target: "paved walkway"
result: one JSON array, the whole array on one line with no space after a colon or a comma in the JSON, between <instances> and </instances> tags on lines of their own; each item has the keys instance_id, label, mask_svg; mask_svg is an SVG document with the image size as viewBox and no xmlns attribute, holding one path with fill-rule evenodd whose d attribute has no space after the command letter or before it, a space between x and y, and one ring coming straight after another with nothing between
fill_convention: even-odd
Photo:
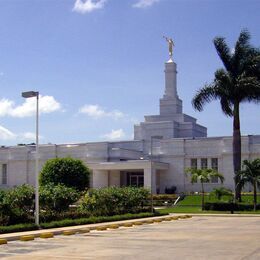
<instances>
[{"instance_id":1,"label":"paved walkway","mask_svg":"<svg viewBox=\"0 0 260 260\"><path fill-rule=\"evenodd\" d=\"M43 260L62 259L167 259L234 259L260 259L260 218L256 216L244 217L231 217L221 216L215 217L198 215L193 218L132 227L128 228L124 227L115 230L101 231L92 231L86 234L80 234L69 236L56 236L50 239L43 239L37 238L36 240L27 242L15 241L10 242L6 245L0 245L0 259L20 260L25 259Z\"/></svg>"}]
</instances>

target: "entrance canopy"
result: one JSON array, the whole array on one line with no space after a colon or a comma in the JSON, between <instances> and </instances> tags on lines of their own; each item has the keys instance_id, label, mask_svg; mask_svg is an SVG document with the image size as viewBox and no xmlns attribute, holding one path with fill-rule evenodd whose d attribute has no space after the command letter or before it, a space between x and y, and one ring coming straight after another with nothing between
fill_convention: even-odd
<instances>
[{"instance_id":1,"label":"entrance canopy","mask_svg":"<svg viewBox=\"0 0 260 260\"><path fill-rule=\"evenodd\" d=\"M88 163L88 166L93 170L138 170L142 169L153 168L157 170L168 170L169 168L169 164L167 163L159 162L148 160L131 160L127 161L107 162L92 163Z\"/></svg>"},{"instance_id":2,"label":"entrance canopy","mask_svg":"<svg viewBox=\"0 0 260 260\"><path fill-rule=\"evenodd\" d=\"M154 193L155 193L158 185L156 179L158 179L159 172L166 172L169 168L169 164L165 163L148 160L131 160L127 161L107 162L89 163L88 162L88 166L92 169L93 173L92 178L92 187L95 188L105 187L112 186L120 186L120 171L139 171L143 172L143 177L144 181L143 185Z\"/></svg>"}]
</instances>

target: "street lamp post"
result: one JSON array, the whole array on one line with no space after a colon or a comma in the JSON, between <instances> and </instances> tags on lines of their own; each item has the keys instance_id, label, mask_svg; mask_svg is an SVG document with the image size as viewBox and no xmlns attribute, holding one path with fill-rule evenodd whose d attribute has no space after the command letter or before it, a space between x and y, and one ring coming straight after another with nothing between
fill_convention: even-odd
<instances>
[{"instance_id":1,"label":"street lamp post","mask_svg":"<svg viewBox=\"0 0 260 260\"><path fill-rule=\"evenodd\" d=\"M30 91L26 92L22 92L22 96L23 98L27 98L36 97L36 146L35 165L35 223L38 227L39 225L39 177L38 173L39 169L39 92L33 91Z\"/></svg>"},{"instance_id":2,"label":"street lamp post","mask_svg":"<svg viewBox=\"0 0 260 260\"><path fill-rule=\"evenodd\" d=\"M162 139L162 136L151 136L150 143L150 152L151 166L152 169L153 165L153 147L154 139L158 139L158 140ZM151 210L153 214L153 186L152 188L153 184L151 181Z\"/></svg>"}]
</instances>

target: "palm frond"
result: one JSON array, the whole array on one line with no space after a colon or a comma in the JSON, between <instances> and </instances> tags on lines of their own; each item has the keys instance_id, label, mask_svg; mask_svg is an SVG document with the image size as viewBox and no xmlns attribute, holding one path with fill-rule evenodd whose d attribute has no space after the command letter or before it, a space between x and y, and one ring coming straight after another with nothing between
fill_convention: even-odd
<instances>
[{"instance_id":1,"label":"palm frond","mask_svg":"<svg viewBox=\"0 0 260 260\"><path fill-rule=\"evenodd\" d=\"M239 171L235 177L238 182L239 185L241 185L241 187L244 187L246 183L251 183L252 185L255 181L257 184L260 180L260 159L256 159L252 161L246 160L243 161L243 170Z\"/></svg>"},{"instance_id":2,"label":"palm frond","mask_svg":"<svg viewBox=\"0 0 260 260\"><path fill-rule=\"evenodd\" d=\"M221 108L224 114L230 117L234 116L233 115L233 110L232 105L229 99L224 96L223 97L222 96L220 100L221 106Z\"/></svg>"},{"instance_id":3,"label":"palm frond","mask_svg":"<svg viewBox=\"0 0 260 260\"><path fill-rule=\"evenodd\" d=\"M213 84L209 85L205 85L204 87L197 91L196 95L195 96L192 101L192 104L195 109L199 111L203 111L203 107L206 103L210 103L213 99L214 100L218 99L217 90L216 86Z\"/></svg>"},{"instance_id":4,"label":"palm frond","mask_svg":"<svg viewBox=\"0 0 260 260\"><path fill-rule=\"evenodd\" d=\"M185 172L190 174L191 176L191 183L194 183L198 181L198 179L201 183L205 183L210 182L211 177L216 177L220 179L223 184L224 178L224 176L220 173L212 169L199 169L189 168L185 170Z\"/></svg>"},{"instance_id":5,"label":"palm frond","mask_svg":"<svg viewBox=\"0 0 260 260\"><path fill-rule=\"evenodd\" d=\"M221 37L215 37L213 41L218 54L224 65L227 71L232 71L231 55L231 51L227 44L225 40L225 38Z\"/></svg>"},{"instance_id":6,"label":"palm frond","mask_svg":"<svg viewBox=\"0 0 260 260\"><path fill-rule=\"evenodd\" d=\"M259 103L260 101L260 81L255 77L243 77L243 76L238 78L236 92L237 92L236 96L238 97L239 101L244 102L246 101L251 102Z\"/></svg>"}]
</instances>

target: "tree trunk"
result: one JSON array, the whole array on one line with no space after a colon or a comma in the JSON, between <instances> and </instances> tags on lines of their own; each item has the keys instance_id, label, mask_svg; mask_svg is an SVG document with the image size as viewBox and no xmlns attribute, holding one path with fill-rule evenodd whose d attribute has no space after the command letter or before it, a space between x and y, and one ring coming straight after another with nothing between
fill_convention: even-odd
<instances>
[{"instance_id":1,"label":"tree trunk","mask_svg":"<svg viewBox=\"0 0 260 260\"><path fill-rule=\"evenodd\" d=\"M255 180L253 184L254 188L253 186L254 190L254 211L256 211L257 203L257 185Z\"/></svg>"},{"instance_id":2,"label":"tree trunk","mask_svg":"<svg viewBox=\"0 0 260 260\"><path fill-rule=\"evenodd\" d=\"M203 182L201 183L202 187L202 212L204 209L204 187Z\"/></svg>"},{"instance_id":3,"label":"tree trunk","mask_svg":"<svg viewBox=\"0 0 260 260\"><path fill-rule=\"evenodd\" d=\"M239 103L237 102L238 103L234 103L233 120L233 159L234 177L236 177L236 176L241 169L241 139L240 124L239 107ZM235 199L241 201L241 187L239 184L239 179L237 178L235 178Z\"/></svg>"}]
</instances>

